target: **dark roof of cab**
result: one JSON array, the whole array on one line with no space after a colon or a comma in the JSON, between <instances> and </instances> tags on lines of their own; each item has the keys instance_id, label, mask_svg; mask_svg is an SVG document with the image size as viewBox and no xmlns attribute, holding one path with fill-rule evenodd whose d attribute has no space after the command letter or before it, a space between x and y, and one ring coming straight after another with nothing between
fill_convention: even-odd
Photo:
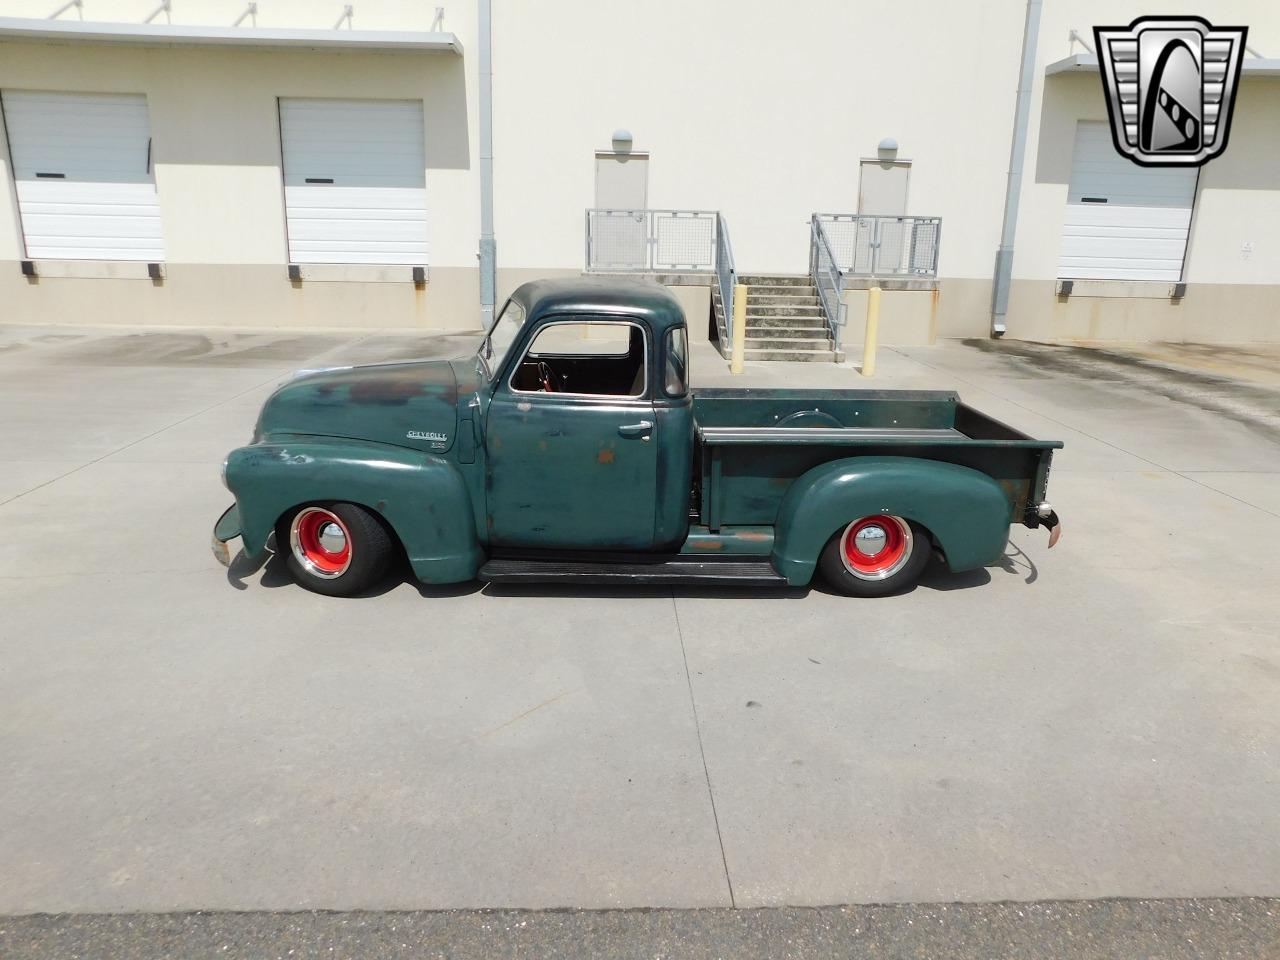
<instances>
[{"instance_id":1,"label":"dark roof of cab","mask_svg":"<svg viewBox=\"0 0 1280 960\"><path fill-rule=\"evenodd\" d=\"M685 321L681 305L666 287L651 280L589 277L575 277L532 281L521 286L511 296L525 306L529 323L553 314L587 314L631 316L646 320L656 333Z\"/></svg>"}]
</instances>

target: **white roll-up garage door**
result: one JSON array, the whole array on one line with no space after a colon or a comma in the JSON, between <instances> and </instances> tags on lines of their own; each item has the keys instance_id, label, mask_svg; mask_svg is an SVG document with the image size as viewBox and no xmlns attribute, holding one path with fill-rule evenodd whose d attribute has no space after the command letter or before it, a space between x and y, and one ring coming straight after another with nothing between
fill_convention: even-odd
<instances>
[{"instance_id":1,"label":"white roll-up garage door","mask_svg":"<svg viewBox=\"0 0 1280 960\"><path fill-rule=\"evenodd\" d=\"M352 263L428 265L423 109L421 101L280 99L280 110L288 236L291 263Z\"/></svg>"},{"instance_id":2,"label":"white roll-up garage door","mask_svg":"<svg viewBox=\"0 0 1280 960\"><path fill-rule=\"evenodd\" d=\"M1148 168L1138 166L1115 151L1108 124L1081 121L1077 127L1058 274L1060 278L1180 281L1195 193L1197 168Z\"/></svg>"},{"instance_id":3,"label":"white roll-up garage door","mask_svg":"<svg viewBox=\"0 0 1280 960\"><path fill-rule=\"evenodd\" d=\"M91 259L159 262L165 258L158 198L152 172L150 132L146 100L142 95L99 94L6 90L0 93L11 153L27 256L32 259Z\"/></svg>"}]
</instances>

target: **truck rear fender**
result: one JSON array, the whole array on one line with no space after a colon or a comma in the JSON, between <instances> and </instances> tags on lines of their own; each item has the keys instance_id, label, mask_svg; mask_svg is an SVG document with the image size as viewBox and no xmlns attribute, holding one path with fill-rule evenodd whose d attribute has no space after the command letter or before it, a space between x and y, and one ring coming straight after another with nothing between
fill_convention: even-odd
<instances>
[{"instance_id":1,"label":"truck rear fender","mask_svg":"<svg viewBox=\"0 0 1280 960\"><path fill-rule=\"evenodd\" d=\"M464 478L451 463L432 454L368 442L322 440L255 444L232 451L227 462L227 482L239 505L242 541L247 555L259 556L278 520L289 510L304 503L338 501L358 504L381 516L399 538L418 579L430 583L462 582L473 578L485 556L477 540L473 508Z\"/></svg>"},{"instance_id":2,"label":"truck rear fender","mask_svg":"<svg viewBox=\"0 0 1280 960\"><path fill-rule=\"evenodd\" d=\"M784 496L777 517L773 561L776 569L794 586L809 583L819 555L831 536L846 524L860 517L878 514L897 515L919 523L931 532L953 572L972 569L996 562L1005 550L1012 510L1007 496L995 480L973 469L943 462L900 457L862 457L831 461L813 468L795 480Z\"/></svg>"}]
</instances>

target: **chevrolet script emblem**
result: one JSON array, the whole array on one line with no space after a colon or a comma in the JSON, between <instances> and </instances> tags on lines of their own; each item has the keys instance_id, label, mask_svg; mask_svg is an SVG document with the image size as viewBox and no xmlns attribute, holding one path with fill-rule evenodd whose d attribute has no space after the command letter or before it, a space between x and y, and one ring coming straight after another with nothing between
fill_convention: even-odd
<instances>
[{"instance_id":1,"label":"chevrolet script emblem","mask_svg":"<svg viewBox=\"0 0 1280 960\"><path fill-rule=\"evenodd\" d=\"M1127 27L1094 27L1094 31L1115 149L1142 166L1199 166L1225 150L1247 32L1247 27L1215 27L1199 17L1139 17Z\"/></svg>"}]
</instances>

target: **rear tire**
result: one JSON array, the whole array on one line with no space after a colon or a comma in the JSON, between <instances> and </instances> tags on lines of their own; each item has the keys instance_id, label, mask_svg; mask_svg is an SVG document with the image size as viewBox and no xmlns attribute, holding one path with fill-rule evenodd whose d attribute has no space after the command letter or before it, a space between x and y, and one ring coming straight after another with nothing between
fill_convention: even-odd
<instances>
[{"instance_id":1,"label":"rear tire","mask_svg":"<svg viewBox=\"0 0 1280 960\"><path fill-rule=\"evenodd\" d=\"M863 597L878 597L904 591L916 583L932 552L932 544L927 530L915 522L891 515L875 515L856 519L835 533L823 549L818 565L825 580L836 590L847 595Z\"/></svg>"},{"instance_id":2,"label":"rear tire","mask_svg":"<svg viewBox=\"0 0 1280 960\"><path fill-rule=\"evenodd\" d=\"M322 503L302 506L286 514L278 524L276 534L277 550L285 556L288 569L297 583L307 589L326 596L347 597L360 593L377 583L386 575L394 550L392 536L377 517L362 507L347 503Z\"/></svg>"}]
</instances>

